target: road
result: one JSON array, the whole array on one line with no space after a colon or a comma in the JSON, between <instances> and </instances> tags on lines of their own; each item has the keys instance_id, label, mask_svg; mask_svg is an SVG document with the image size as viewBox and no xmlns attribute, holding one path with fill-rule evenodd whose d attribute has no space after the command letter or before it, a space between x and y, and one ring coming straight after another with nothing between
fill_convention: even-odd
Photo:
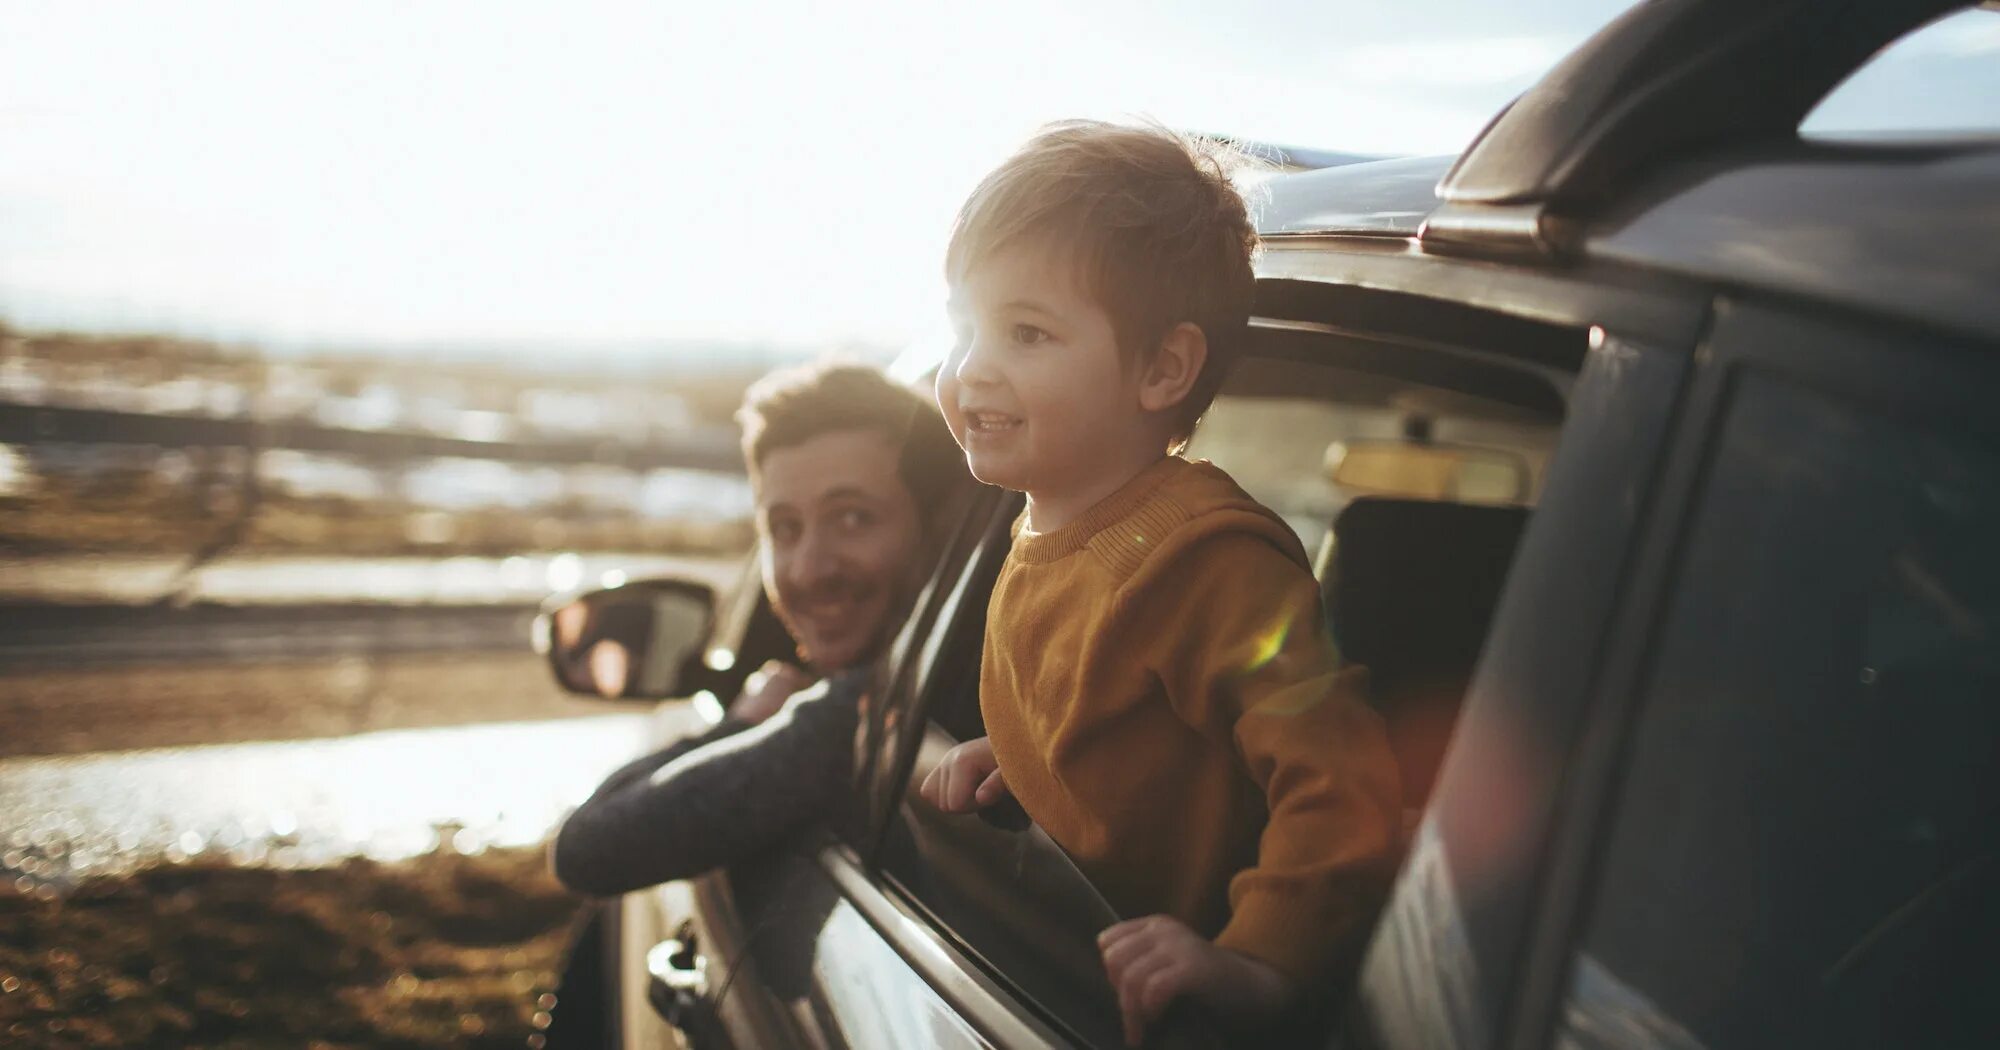
<instances>
[{"instance_id":1,"label":"road","mask_svg":"<svg viewBox=\"0 0 2000 1050\"><path fill-rule=\"evenodd\" d=\"M206 603L261 606L325 603L394 604L532 604L551 592L595 584L614 571L634 578L652 575L684 575L722 588L732 584L742 564L742 557L555 553L495 558L473 557L436 558L404 557L359 558L261 555L231 555L190 568L185 558L150 555L66 555L0 560L0 601L72 604L152 604L171 596L183 604Z\"/></svg>"},{"instance_id":2,"label":"road","mask_svg":"<svg viewBox=\"0 0 2000 1050\"><path fill-rule=\"evenodd\" d=\"M0 564L0 757L336 736L389 729L586 716L618 708L560 692L528 645L534 604L551 591L603 580L608 573L685 575L726 589L741 568L734 559L552 555L501 559L367 559L234 558L212 563L185 578L181 602L159 603L180 568L170 559L76 558Z\"/></svg>"}]
</instances>

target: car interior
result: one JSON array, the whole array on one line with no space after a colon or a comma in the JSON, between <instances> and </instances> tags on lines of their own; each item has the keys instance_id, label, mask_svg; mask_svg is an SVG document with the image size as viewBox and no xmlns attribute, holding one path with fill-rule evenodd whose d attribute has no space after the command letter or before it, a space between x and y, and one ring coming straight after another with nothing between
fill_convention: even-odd
<instances>
[{"instance_id":1,"label":"car interior","mask_svg":"<svg viewBox=\"0 0 2000 1050\"><path fill-rule=\"evenodd\" d=\"M1372 699L1387 723L1405 782L1405 806L1415 815L1427 799L1561 423L1555 389L1526 405L1480 396L1474 376L1449 387L1318 363L1300 356L1255 356L1241 362L1197 433L1188 455L1213 460L1288 520L1314 555L1331 629L1347 660L1370 667ZM1281 352L1306 350L1295 334L1271 340ZM1367 449L1371 470L1354 478L1355 450Z\"/></svg>"},{"instance_id":2,"label":"car interior","mask_svg":"<svg viewBox=\"0 0 2000 1050\"><path fill-rule=\"evenodd\" d=\"M1567 372L1541 364L1427 348L1395 348L1345 333L1276 326L1258 329L1185 453L1215 462L1292 526L1315 564L1332 630L1347 659L1370 665L1372 700L1383 714L1404 773L1406 820L1413 822L1428 797L1518 542L1538 493L1561 423ZM1080 1044L1116 1045L1116 1015L1091 936L1116 915L1054 845L1003 804L976 820L939 814L906 790L900 797L876 797L881 840L871 845L885 877L965 954L1019 982L1021 996ZM984 733L977 704L978 652L987 595L1007 548L1019 497L989 493L956 543L937 584L963 593L934 595L918 618L951 625L951 637L930 642L935 660L908 660L923 630L906 631L893 682L866 751L890 784L914 785L953 744ZM889 729L905 709L926 722L922 736L900 756Z\"/></svg>"}]
</instances>

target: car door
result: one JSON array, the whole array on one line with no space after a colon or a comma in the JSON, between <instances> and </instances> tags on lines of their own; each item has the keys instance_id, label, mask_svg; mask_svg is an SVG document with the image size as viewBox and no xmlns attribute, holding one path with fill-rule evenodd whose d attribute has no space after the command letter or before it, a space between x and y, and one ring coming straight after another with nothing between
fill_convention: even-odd
<instances>
[{"instance_id":1,"label":"car door","mask_svg":"<svg viewBox=\"0 0 2000 1050\"><path fill-rule=\"evenodd\" d=\"M1537 506L1520 543L1428 808L1416 828L1395 887L1363 960L1355 1008L1344 1018L1343 1047L1488 1047L1500 1044L1524 974L1523 960L1570 777L1571 756L1633 553L1652 506L1690 373L1699 310L1680 303L1672 313L1605 310L1588 289L1556 287L1543 292L1545 302L1600 316L1566 398L1566 412ZM1505 329L1471 328L1466 346L1482 346Z\"/></svg>"},{"instance_id":2,"label":"car door","mask_svg":"<svg viewBox=\"0 0 2000 1050\"><path fill-rule=\"evenodd\" d=\"M1600 804L1572 806L1572 851L1559 874L1580 890L1547 912L1537 942L1551 980L1544 999L1525 1005L1519 1046L1974 1046L2000 1041L1993 945L2000 923L2000 573L2000 434L1988 401L2000 384L1996 346L1943 335L1879 327L1751 300L1725 301L1677 441L1639 581L1619 617L1618 640L1594 713L1578 785Z\"/></svg>"},{"instance_id":3,"label":"car door","mask_svg":"<svg viewBox=\"0 0 2000 1050\"><path fill-rule=\"evenodd\" d=\"M617 1045L628 1050L684 1050L689 1047L750 1047L798 1045L782 1006L750 980L732 994L732 962L740 961L761 916L746 917L735 892L739 875L758 886L793 877L798 865L781 853L744 866L740 872L714 872L629 893L606 906L604 923L611 934L600 947L610 979L605 982L606 1010L616 1018ZM680 685L699 690L694 700L662 703L651 717L650 741L654 748L704 732L722 715L716 695L735 695L748 673L769 659L789 656L793 643L765 597L756 561L751 558L719 608L702 679Z\"/></svg>"}]
</instances>

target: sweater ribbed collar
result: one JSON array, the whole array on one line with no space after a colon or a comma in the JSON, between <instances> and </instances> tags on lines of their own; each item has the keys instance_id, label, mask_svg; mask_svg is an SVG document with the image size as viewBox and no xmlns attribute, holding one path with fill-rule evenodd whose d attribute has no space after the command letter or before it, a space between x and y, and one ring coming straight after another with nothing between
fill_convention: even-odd
<instances>
[{"instance_id":1,"label":"sweater ribbed collar","mask_svg":"<svg viewBox=\"0 0 2000 1050\"><path fill-rule=\"evenodd\" d=\"M1191 465L1177 456L1167 456L1147 467L1111 494L1092 506L1077 518L1053 532L1038 534L1023 533L1017 537L1011 551L1014 558L1027 563L1045 563L1054 561L1081 550L1103 531L1130 516L1170 478Z\"/></svg>"}]
</instances>

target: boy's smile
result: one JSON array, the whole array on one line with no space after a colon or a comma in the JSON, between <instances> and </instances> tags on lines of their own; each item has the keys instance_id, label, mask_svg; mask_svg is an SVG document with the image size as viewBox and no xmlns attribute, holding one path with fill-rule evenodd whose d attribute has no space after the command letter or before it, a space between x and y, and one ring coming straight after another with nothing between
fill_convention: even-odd
<instances>
[{"instance_id":1,"label":"boy's smile","mask_svg":"<svg viewBox=\"0 0 2000 1050\"><path fill-rule=\"evenodd\" d=\"M1110 493L1165 452L1157 418L1142 409L1139 393L1141 369L1121 354L1112 318L1086 292L1068 255L1041 239L1023 238L1002 246L975 264L953 284L950 308L958 343L937 376L937 394L941 410L978 480L1029 494L1030 527L1039 532L1055 529Z\"/></svg>"}]
</instances>

